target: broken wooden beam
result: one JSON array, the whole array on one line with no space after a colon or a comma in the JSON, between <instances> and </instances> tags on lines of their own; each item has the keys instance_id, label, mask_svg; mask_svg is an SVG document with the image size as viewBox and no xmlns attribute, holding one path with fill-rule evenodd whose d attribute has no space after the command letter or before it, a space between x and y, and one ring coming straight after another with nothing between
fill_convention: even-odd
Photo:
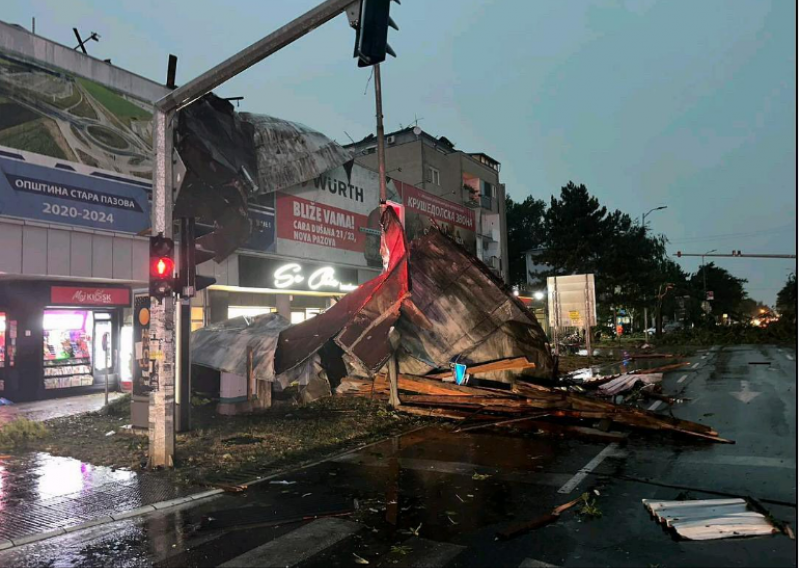
<instances>
[{"instance_id":1,"label":"broken wooden beam","mask_svg":"<svg viewBox=\"0 0 800 568\"><path fill-rule=\"evenodd\" d=\"M511 370L518 370L531 369L536 367L535 363L531 362L525 357L510 358L468 366L466 372L472 375L493 372ZM452 376L452 371L446 371L427 375L425 377L442 379L447 378Z\"/></svg>"}]
</instances>

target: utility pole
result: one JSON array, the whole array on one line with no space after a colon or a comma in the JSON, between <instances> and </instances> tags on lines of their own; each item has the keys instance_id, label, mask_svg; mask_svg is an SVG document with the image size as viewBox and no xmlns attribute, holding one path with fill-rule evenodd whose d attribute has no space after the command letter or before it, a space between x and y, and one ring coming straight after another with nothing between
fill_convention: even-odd
<instances>
[{"instance_id":1,"label":"utility pole","mask_svg":"<svg viewBox=\"0 0 800 568\"><path fill-rule=\"evenodd\" d=\"M376 106L376 120L377 152L379 175L380 199L381 215L385 211L387 200L387 191L383 118L380 63L374 65L374 83ZM388 362L388 377L390 389L389 405L395 409L400 406L398 381L399 367L396 351L391 356ZM385 240L385 234L382 230L381 238Z\"/></svg>"},{"instance_id":2,"label":"utility pole","mask_svg":"<svg viewBox=\"0 0 800 568\"><path fill-rule=\"evenodd\" d=\"M175 382L176 332L174 323L175 311L175 296L171 293L162 299L151 295L150 310L150 353L152 368L151 381L154 388L149 395L149 467L172 467L174 463L175 425ZM152 234L172 239L173 179L173 126L174 110L166 110L156 107L154 118L154 135L155 165L152 204Z\"/></svg>"},{"instance_id":3,"label":"utility pole","mask_svg":"<svg viewBox=\"0 0 800 568\"><path fill-rule=\"evenodd\" d=\"M345 11L354 0L326 0L299 17L192 80L177 88L155 103L153 147L155 155L155 167L153 185L151 230L153 235L161 234L166 238L172 238L173 180L173 121L177 112L227 81ZM170 294L162 300L151 296L150 351L154 391L149 394L149 466L154 467L172 467L174 463L175 429L175 361L176 355L175 294Z\"/></svg>"},{"instance_id":4,"label":"utility pole","mask_svg":"<svg viewBox=\"0 0 800 568\"><path fill-rule=\"evenodd\" d=\"M381 75L379 63L374 66L374 84L376 105L377 156L379 169L380 199L381 210L385 210L387 198L386 170L385 157L384 134L382 104Z\"/></svg>"},{"instance_id":5,"label":"utility pole","mask_svg":"<svg viewBox=\"0 0 800 568\"><path fill-rule=\"evenodd\" d=\"M651 213L655 211L662 210L667 208L667 206L659 206L648 211L642 214L642 223L641 225L643 229L646 229L645 221L647 217ZM647 335L646 331L648 328L649 323L648 318L648 309L646 304L644 310L644 327L645 335Z\"/></svg>"}]
</instances>

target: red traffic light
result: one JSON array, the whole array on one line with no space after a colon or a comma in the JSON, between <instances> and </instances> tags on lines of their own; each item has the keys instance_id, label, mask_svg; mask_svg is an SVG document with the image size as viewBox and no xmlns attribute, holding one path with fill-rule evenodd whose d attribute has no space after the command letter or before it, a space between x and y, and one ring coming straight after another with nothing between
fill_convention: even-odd
<instances>
[{"instance_id":1,"label":"red traffic light","mask_svg":"<svg viewBox=\"0 0 800 568\"><path fill-rule=\"evenodd\" d=\"M161 277L159 278L171 277L174 271L174 262L171 258L167 257L159 257L155 263L153 272L154 276Z\"/></svg>"}]
</instances>

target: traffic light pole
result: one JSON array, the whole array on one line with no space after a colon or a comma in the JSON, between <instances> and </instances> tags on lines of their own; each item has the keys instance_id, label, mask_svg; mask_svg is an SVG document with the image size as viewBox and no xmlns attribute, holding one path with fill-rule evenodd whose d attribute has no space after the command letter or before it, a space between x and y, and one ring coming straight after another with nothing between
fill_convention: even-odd
<instances>
[{"instance_id":1,"label":"traffic light pole","mask_svg":"<svg viewBox=\"0 0 800 568\"><path fill-rule=\"evenodd\" d=\"M378 160L381 214L385 210L387 199L387 189L385 155L385 147L382 106L382 90L380 68L380 63L374 65L374 81L376 105L377 156ZM398 383L398 363L396 353L393 353L388 362L388 374L390 390L389 405L395 408L400 406ZM386 235L382 233L382 240Z\"/></svg>"},{"instance_id":2,"label":"traffic light pole","mask_svg":"<svg viewBox=\"0 0 800 568\"><path fill-rule=\"evenodd\" d=\"M150 309L150 330L151 384L154 388L149 394L149 467L172 467L174 458L175 432L175 363L176 352L175 299L173 294L169 294L162 300L151 296ZM151 232L155 235L161 234L166 238L172 238L173 180L173 127L174 111L165 111L157 108L154 117L155 174L153 184Z\"/></svg>"}]
</instances>

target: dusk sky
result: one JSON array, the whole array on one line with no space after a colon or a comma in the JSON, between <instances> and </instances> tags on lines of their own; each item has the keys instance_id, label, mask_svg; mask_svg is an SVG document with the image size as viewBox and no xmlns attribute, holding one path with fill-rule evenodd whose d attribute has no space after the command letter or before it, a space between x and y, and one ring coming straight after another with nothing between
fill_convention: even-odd
<instances>
[{"instance_id":1,"label":"dusk sky","mask_svg":"<svg viewBox=\"0 0 800 568\"><path fill-rule=\"evenodd\" d=\"M390 30L390 43L399 56L382 65L386 129L393 130L419 119L421 128L436 136L445 135L464 151L483 151L502 163L501 179L515 201L530 195L547 200L569 181L585 184L604 204L638 217L653 206L669 206L647 218L650 226L670 239L669 251L775 253L796 254L796 6L793 0L608 0L588 1L574 0L405 0L391 9L401 31ZM76 43L71 28L100 34L101 42L88 44L90 54L157 81L165 81L168 53L178 55L178 84L185 82L304 12L321 0L241 0L226 3L195 0L116 2L96 0L31 0L3 5L0 19L29 28L35 16L37 33L72 47ZM364 93L371 70L358 68L352 56L354 33L343 15L218 89L221 96L245 96L240 109L300 121L344 143L374 132L374 95L371 87ZM790 260L718 259L717 263L748 282L749 295L770 305L796 263ZM683 269L695 271L700 260L682 259Z\"/></svg>"}]
</instances>

